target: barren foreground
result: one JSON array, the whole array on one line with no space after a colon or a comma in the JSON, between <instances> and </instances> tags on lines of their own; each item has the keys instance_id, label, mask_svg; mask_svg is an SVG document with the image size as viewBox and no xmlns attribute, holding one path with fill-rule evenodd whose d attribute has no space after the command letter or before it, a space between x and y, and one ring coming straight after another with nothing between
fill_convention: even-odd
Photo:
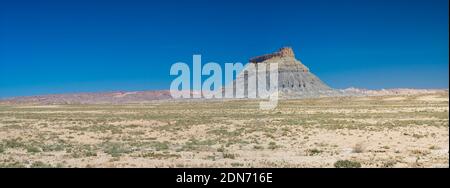
<instances>
[{"instance_id":1,"label":"barren foreground","mask_svg":"<svg viewBox=\"0 0 450 188\"><path fill-rule=\"evenodd\" d=\"M424 94L404 96L350 97L295 100L283 100L274 111L259 111L257 101L199 102L157 102L139 105L80 105L30 106L21 105L9 106L0 106L0 167L336 167L349 167L353 166L372 167L449 167L449 107L448 92L439 94Z\"/></svg>"}]
</instances>

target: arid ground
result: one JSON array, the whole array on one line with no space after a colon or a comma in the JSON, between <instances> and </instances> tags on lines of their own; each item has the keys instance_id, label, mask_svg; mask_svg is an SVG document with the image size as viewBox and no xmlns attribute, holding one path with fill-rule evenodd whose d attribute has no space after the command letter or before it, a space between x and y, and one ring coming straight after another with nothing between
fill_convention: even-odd
<instances>
[{"instance_id":1,"label":"arid ground","mask_svg":"<svg viewBox=\"0 0 450 188\"><path fill-rule=\"evenodd\" d=\"M0 167L347 167L351 166L374 167L449 167L449 97L447 92L439 94L423 94L403 96L343 97L314 99L282 100L274 111L258 110L258 101L243 100L222 102L218 101L202 102L189 101L179 102L158 101L146 104L118 105L0 105Z\"/></svg>"}]
</instances>

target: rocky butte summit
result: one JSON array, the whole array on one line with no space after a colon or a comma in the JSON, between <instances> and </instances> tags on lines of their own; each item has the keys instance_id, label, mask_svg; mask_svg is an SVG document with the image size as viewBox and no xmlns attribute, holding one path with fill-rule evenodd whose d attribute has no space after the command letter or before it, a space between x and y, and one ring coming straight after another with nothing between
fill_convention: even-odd
<instances>
[{"instance_id":1,"label":"rocky butte summit","mask_svg":"<svg viewBox=\"0 0 450 188\"><path fill-rule=\"evenodd\" d=\"M294 51L289 47L284 47L273 53L251 58L248 62L255 64L257 68L261 64L269 64L278 63L278 88L279 96L283 98L307 98L314 97L337 96L342 95L343 93L330 87L322 81L315 75L311 73L309 68L303 64L300 60L296 59ZM244 77L245 82L248 82L248 77L253 76L246 73L244 69L238 77ZM245 83L246 89L249 84ZM266 87L270 87L268 84Z\"/></svg>"}]
</instances>

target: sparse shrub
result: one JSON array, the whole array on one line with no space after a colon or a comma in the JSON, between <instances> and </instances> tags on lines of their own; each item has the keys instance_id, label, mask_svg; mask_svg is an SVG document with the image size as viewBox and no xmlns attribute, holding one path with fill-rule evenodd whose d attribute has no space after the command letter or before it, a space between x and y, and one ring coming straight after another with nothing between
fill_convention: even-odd
<instances>
[{"instance_id":1,"label":"sparse shrub","mask_svg":"<svg viewBox=\"0 0 450 188\"><path fill-rule=\"evenodd\" d=\"M85 150L84 155L84 156L89 157L93 156L97 156L97 152L92 150Z\"/></svg>"},{"instance_id":2,"label":"sparse shrub","mask_svg":"<svg viewBox=\"0 0 450 188\"><path fill-rule=\"evenodd\" d=\"M52 165L51 164L47 164L40 161L36 161L35 163L34 161L30 167L31 168L52 168Z\"/></svg>"},{"instance_id":3,"label":"sparse shrub","mask_svg":"<svg viewBox=\"0 0 450 188\"><path fill-rule=\"evenodd\" d=\"M227 153L223 153L223 158L235 159L236 155L235 154Z\"/></svg>"},{"instance_id":4,"label":"sparse shrub","mask_svg":"<svg viewBox=\"0 0 450 188\"><path fill-rule=\"evenodd\" d=\"M383 146L382 149L390 149L390 147L388 146Z\"/></svg>"},{"instance_id":5,"label":"sparse shrub","mask_svg":"<svg viewBox=\"0 0 450 188\"><path fill-rule=\"evenodd\" d=\"M44 145L43 144L42 149L44 152L59 151L63 151L66 146L65 144L61 143L57 143L55 144L50 144Z\"/></svg>"},{"instance_id":6,"label":"sparse shrub","mask_svg":"<svg viewBox=\"0 0 450 188\"><path fill-rule=\"evenodd\" d=\"M76 146L66 148L66 152L71 154L72 157L77 158L86 157L97 156L96 148L95 146L87 145L74 145Z\"/></svg>"},{"instance_id":7,"label":"sparse shrub","mask_svg":"<svg viewBox=\"0 0 450 188\"><path fill-rule=\"evenodd\" d=\"M214 140L209 140L211 139L203 140L198 140L194 138L191 138L190 140L186 142L184 146L183 146L181 150L188 151L196 150L200 150L205 147L207 146L211 146L215 144L217 142Z\"/></svg>"},{"instance_id":8,"label":"sparse shrub","mask_svg":"<svg viewBox=\"0 0 450 188\"><path fill-rule=\"evenodd\" d=\"M19 139L15 138L17 139L4 140L5 144L5 147L8 148L17 148L22 147L25 145L19 141L21 140Z\"/></svg>"},{"instance_id":9,"label":"sparse shrub","mask_svg":"<svg viewBox=\"0 0 450 188\"><path fill-rule=\"evenodd\" d=\"M431 150L435 150L440 149L438 146L432 145L434 146L430 146L429 149ZM0 150L1 151L1 148ZM0 153L1 153L2 152L0 152Z\"/></svg>"},{"instance_id":10,"label":"sparse shrub","mask_svg":"<svg viewBox=\"0 0 450 188\"><path fill-rule=\"evenodd\" d=\"M411 136L417 139L419 139L425 137L425 135L415 134L414 134Z\"/></svg>"},{"instance_id":11,"label":"sparse shrub","mask_svg":"<svg viewBox=\"0 0 450 188\"><path fill-rule=\"evenodd\" d=\"M36 153L41 152L41 149L35 146L30 145L26 146L26 148L27 152L32 153Z\"/></svg>"},{"instance_id":12,"label":"sparse shrub","mask_svg":"<svg viewBox=\"0 0 450 188\"><path fill-rule=\"evenodd\" d=\"M394 166L397 162L394 160L388 160L390 161L386 161L383 163L383 167L385 168L389 168L394 167Z\"/></svg>"},{"instance_id":13,"label":"sparse shrub","mask_svg":"<svg viewBox=\"0 0 450 188\"><path fill-rule=\"evenodd\" d=\"M160 159L175 158L180 158L181 156L177 154L173 154L167 153L168 154L160 153L151 152L147 153L144 153L139 155L139 157L150 158Z\"/></svg>"},{"instance_id":14,"label":"sparse shrub","mask_svg":"<svg viewBox=\"0 0 450 188\"><path fill-rule=\"evenodd\" d=\"M244 164L235 162L231 163L231 166L234 167L240 167L244 166Z\"/></svg>"},{"instance_id":15,"label":"sparse shrub","mask_svg":"<svg viewBox=\"0 0 450 188\"><path fill-rule=\"evenodd\" d=\"M274 139L275 137L275 136L269 133L265 133L264 135L269 138L270 138Z\"/></svg>"},{"instance_id":16,"label":"sparse shrub","mask_svg":"<svg viewBox=\"0 0 450 188\"><path fill-rule=\"evenodd\" d=\"M420 156L425 156L431 153L430 151L418 149L415 149L411 151L412 154Z\"/></svg>"},{"instance_id":17,"label":"sparse shrub","mask_svg":"<svg viewBox=\"0 0 450 188\"><path fill-rule=\"evenodd\" d=\"M207 155L205 159L213 161L216 161L216 156L213 155L209 155L208 157Z\"/></svg>"},{"instance_id":18,"label":"sparse shrub","mask_svg":"<svg viewBox=\"0 0 450 188\"><path fill-rule=\"evenodd\" d=\"M335 162L334 165L335 168L361 168L361 164L359 162L347 160L339 160Z\"/></svg>"},{"instance_id":19,"label":"sparse shrub","mask_svg":"<svg viewBox=\"0 0 450 188\"><path fill-rule=\"evenodd\" d=\"M165 150L169 149L169 145L167 144L170 144L166 141L164 142L155 142L153 143L153 147L154 147L156 151Z\"/></svg>"},{"instance_id":20,"label":"sparse shrub","mask_svg":"<svg viewBox=\"0 0 450 188\"><path fill-rule=\"evenodd\" d=\"M122 155L123 153L127 153L131 152L127 147L126 149L125 145L118 143L114 143L108 142L103 144L104 149L102 150L106 153L109 154L113 157L118 157Z\"/></svg>"},{"instance_id":21,"label":"sparse shrub","mask_svg":"<svg viewBox=\"0 0 450 188\"><path fill-rule=\"evenodd\" d=\"M222 146L216 150L219 152L224 152L225 150L226 149Z\"/></svg>"},{"instance_id":22,"label":"sparse shrub","mask_svg":"<svg viewBox=\"0 0 450 188\"><path fill-rule=\"evenodd\" d=\"M277 146L275 142L270 142L268 148L268 149L272 149L273 150L280 147L278 145Z\"/></svg>"},{"instance_id":23,"label":"sparse shrub","mask_svg":"<svg viewBox=\"0 0 450 188\"><path fill-rule=\"evenodd\" d=\"M21 163L16 161L17 162L9 163L0 163L0 168L23 168L27 167L25 165Z\"/></svg>"},{"instance_id":24,"label":"sparse shrub","mask_svg":"<svg viewBox=\"0 0 450 188\"><path fill-rule=\"evenodd\" d=\"M259 149L257 150L262 149L263 149L263 147L258 145L254 145L253 148L255 149Z\"/></svg>"},{"instance_id":25,"label":"sparse shrub","mask_svg":"<svg viewBox=\"0 0 450 188\"><path fill-rule=\"evenodd\" d=\"M317 155L323 152L324 151L322 151L318 149L314 148L312 149L308 149L307 152L309 156Z\"/></svg>"}]
</instances>

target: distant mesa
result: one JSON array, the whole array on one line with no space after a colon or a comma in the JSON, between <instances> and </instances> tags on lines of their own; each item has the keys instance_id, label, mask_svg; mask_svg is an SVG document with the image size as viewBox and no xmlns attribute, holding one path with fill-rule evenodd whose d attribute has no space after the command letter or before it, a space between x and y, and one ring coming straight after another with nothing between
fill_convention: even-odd
<instances>
[{"instance_id":1,"label":"distant mesa","mask_svg":"<svg viewBox=\"0 0 450 188\"><path fill-rule=\"evenodd\" d=\"M338 96L343 94L338 91L333 89L323 82L317 76L310 72L309 68L303 64L300 60L296 59L294 51L291 47L284 47L273 53L255 57L254 58L250 58L249 62L257 65L262 64L270 64L277 63L279 71L278 72L278 87L280 96L286 98L304 98L313 97L334 96ZM238 76L244 76L243 74Z\"/></svg>"},{"instance_id":2,"label":"distant mesa","mask_svg":"<svg viewBox=\"0 0 450 188\"><path fill-rule=\"evenodd\" d=\"M249 63L253 63L257 66L261 64L267 64L278 63L279 78L278 79L278 90L280 98L311 98L341 96L367 96L390 95L405 95L429 93L448 92L448 89L394 89L372 90L354 88L342 89L334 89L330 87L310 71L300 60L296 59L293 49L289 47L283 47L276 52L251 58L249 59ZM22 97L17 97L8 99L0 100L0 104L111 104L146 103L154 101L167 100L173 100L168 90L161 90L159 91L116 92L86 93L64 94ZM242 71L238 76L245 76Z\"/></svg>"}]
</instances>

